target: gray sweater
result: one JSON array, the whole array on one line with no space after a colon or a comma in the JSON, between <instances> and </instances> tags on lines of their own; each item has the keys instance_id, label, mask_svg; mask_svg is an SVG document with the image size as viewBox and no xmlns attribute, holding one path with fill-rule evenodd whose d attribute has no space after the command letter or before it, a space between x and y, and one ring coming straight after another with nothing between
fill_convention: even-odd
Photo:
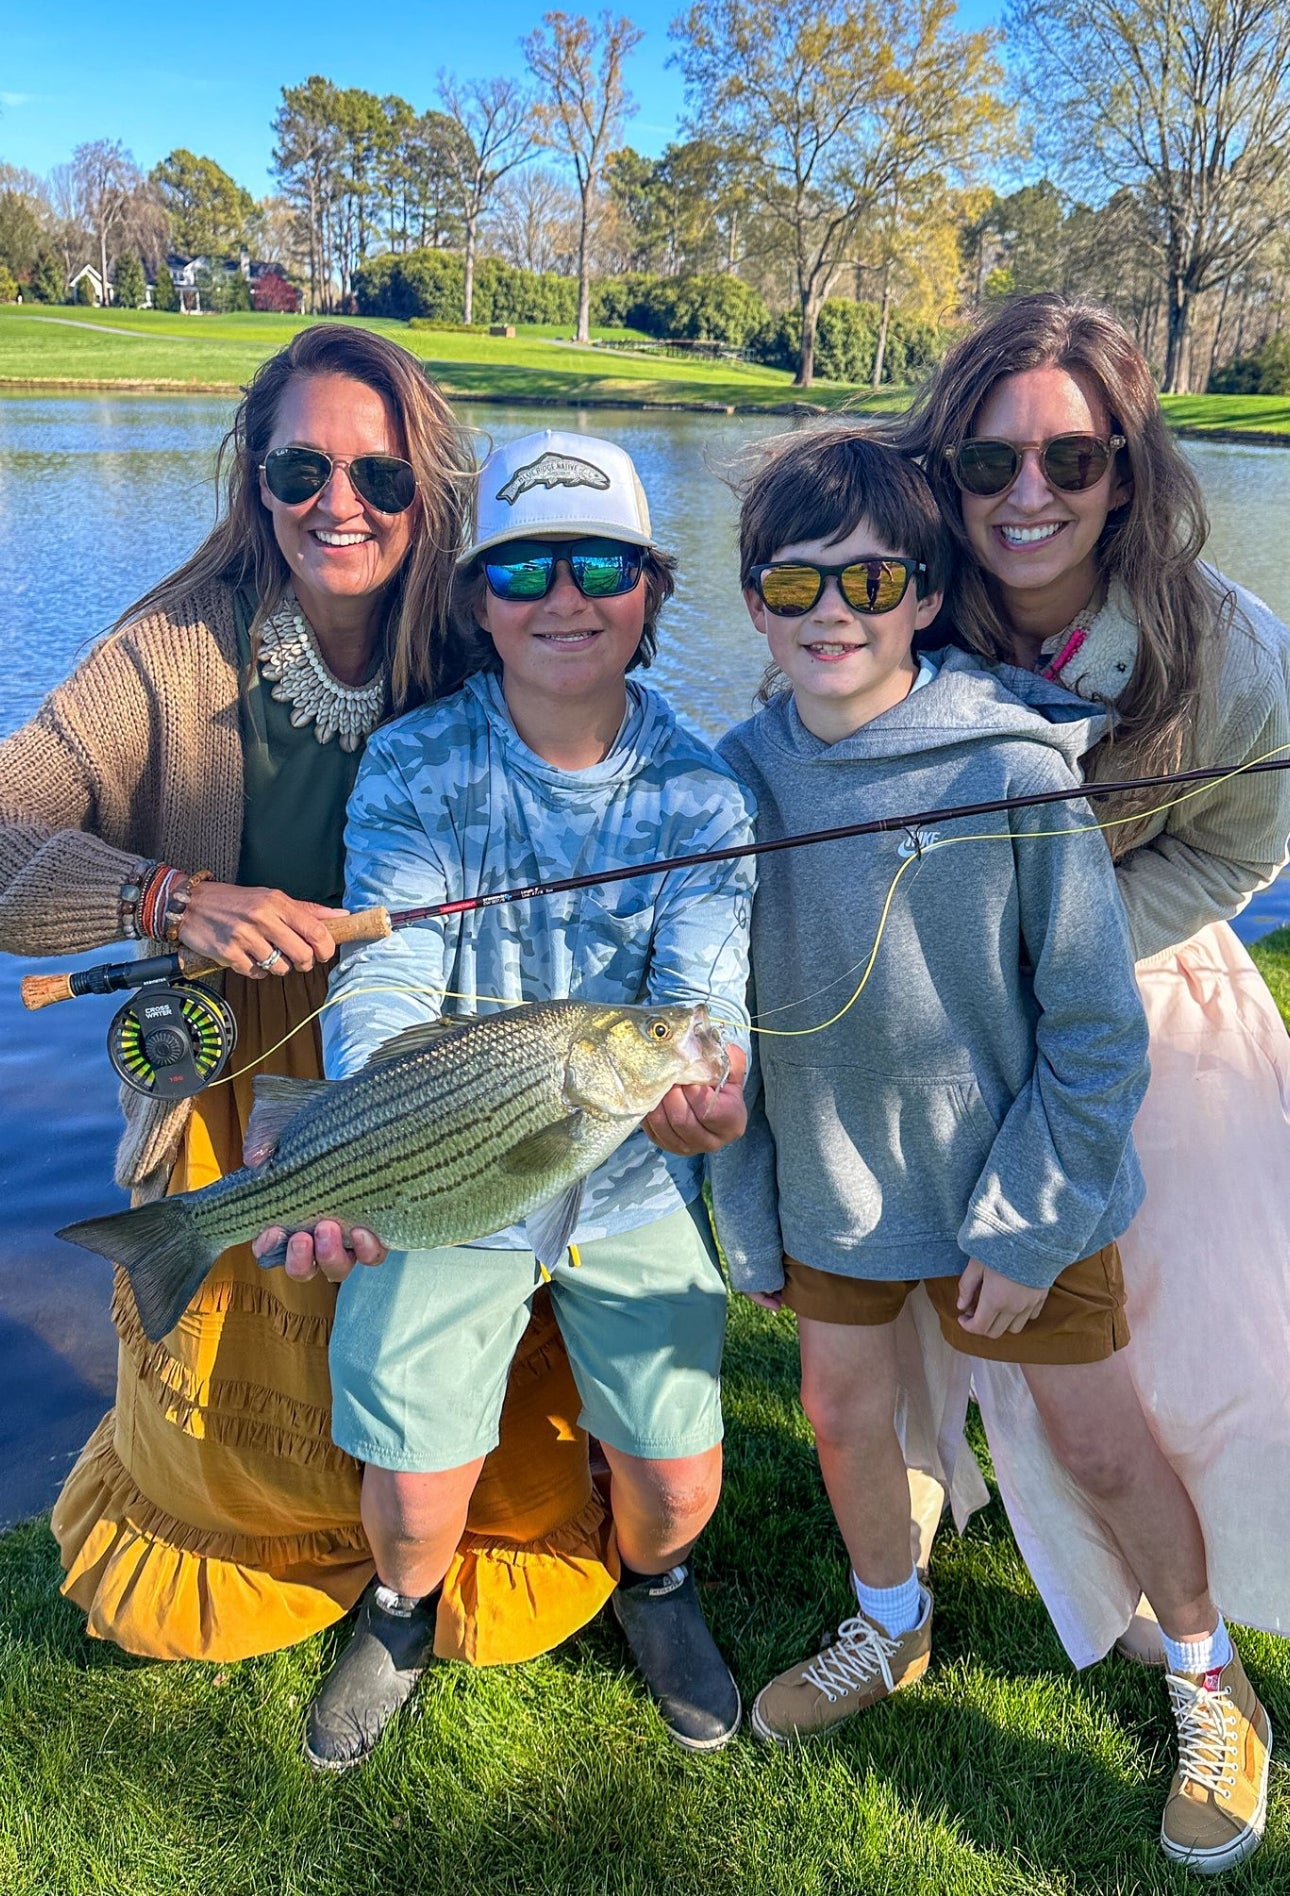
<instances>
[{"instance_id":1,"label":"gray sweater","mask_svg":"<svg viewBox=\"0 0 1290 1896\"><path fill-rule=\"evenodd\" d=\"M1139 1206L1143 1188L1130 1131L1147 1082L1146 1031L1135 982L1130 938L1107 847L1083 801L939 823L915 836L898 833L792 849L762 858L751 929L755 1017L764 1029L809 1029L842 1008L860 981L893 878L905 862L870 976L858 1001L825 1031L796 1037L755 1036L748 1133L710 1161L717 1227L738 1289L780 1288L784 1253L815 1268L875 1280L957 1274L970 1256L1025 1285L1048 1286L1065 1266L1121 1234ZM846 740L828 746L805 730L788 693L728 734L718 749L756 796L760 839L907 812L1073 786L1077 761L1103 725L1064 690L1021 672L1002 679L964 652L947 653L934 680Z\"/></svg>"}]
</instances>

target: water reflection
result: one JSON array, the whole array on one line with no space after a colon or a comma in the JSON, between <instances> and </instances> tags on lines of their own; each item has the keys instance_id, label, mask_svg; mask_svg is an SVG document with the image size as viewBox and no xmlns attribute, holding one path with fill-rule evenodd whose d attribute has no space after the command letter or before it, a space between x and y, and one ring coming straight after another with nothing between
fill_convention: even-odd
<instances>
[{"instance_id":1,"label":"water reflection","mask_svg":"<svg viewBox=\"0 0 1290 1896\"><path fill-rule=\"evenodd\" d=\"M213 456L233 411L228 399L174 395L0 396L0 735L24 722L99 631L201 541L214 516ZM106 1266L54 1241L54 1225L111 1203L110 1162L118 1124L112 1081L101 1043L112 1004L88 1001L34 1016L21 1010L16 989L25 964L0 956L0 1175L7 1184L5 1236L0 1241L0 1381L10 1422L0 1415L0 1523L48 1503L67 1463L109 1397L114 1345L106 1317ZM464 413L498 442L549 424L613 436L631 452L642 474L660 540L681 560L677 598L665 618L655 677L686 716L712 736L747 713L764 653L745 616L736 584L735 505L720 476L748 443L784 427L782 420L476 407ZM1290 576L1282 552L1290 504L1290 451L1189 444L1213 514L1212 559L1290 618ZM1285 882L1255 901L1240 923L1246 939L1290 918L1290 890Z\"/></svg>"}]
</instances>

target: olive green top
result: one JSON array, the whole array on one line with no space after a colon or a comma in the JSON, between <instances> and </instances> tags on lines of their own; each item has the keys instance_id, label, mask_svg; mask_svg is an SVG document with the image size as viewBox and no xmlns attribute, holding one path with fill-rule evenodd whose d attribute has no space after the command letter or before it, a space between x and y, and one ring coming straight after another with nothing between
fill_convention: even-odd
<instances>
[{"instance_id":1,"label":"olive green top","mask_svg":"<svg viewBox=\"0 0 1290 1896\"><path fill-rule=\"evenodd\" d=\"M298 728L291 724L291 706L275 699L252 656L250 629L255 607L254 597L240 590L234 601L239 664L239 715L244 765L244 810L237 881L242 885L278 888L296 899L341 906L344 887L343 837L346 808L363 750L343 751L336 736L320 745L312 721Z\"/></svg>"}]
</instances>

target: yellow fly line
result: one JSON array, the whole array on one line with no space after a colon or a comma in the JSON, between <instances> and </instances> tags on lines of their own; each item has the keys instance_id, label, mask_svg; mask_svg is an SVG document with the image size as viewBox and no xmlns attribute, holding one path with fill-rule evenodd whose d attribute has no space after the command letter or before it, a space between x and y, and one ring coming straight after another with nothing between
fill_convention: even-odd
<instances>
[{"instance_id":1,"label":"yellow fly line","mask_svg":"<svg viewBox=\"0 0 1290 1896\"><path fill-rule=\"evenodd\" d=\"M839 1022L858 1002L872 974L896 893L904 874L936 852L959 844L1004 841L1011 843L1037 841L1102 832L1128 824L1146 821L1216 788L1290 748L1282 744L1261 757L1250 759L1224 776L1193 787L1149 809L1086 824L1018 833L1011 830L941 838L929 843L919 842L891 879L881 910L869 954L815 993L758 1014L748 1031L764 1037L804 1037L825 1031ZM254 1061L212 1083L218 1085L248 1074L341 999L381 993L426 996L508 1007L518 1004L513 999L411 984L358 985L342 997L330 997ZM816 1025L795 1029L779 1029L756 1024L770 1015L806 1005L858 970L862 969L859 983L841 1008ZM717 1018L717 1024L741 1028L743 1023Z\"/></svg>"}]
</instances>

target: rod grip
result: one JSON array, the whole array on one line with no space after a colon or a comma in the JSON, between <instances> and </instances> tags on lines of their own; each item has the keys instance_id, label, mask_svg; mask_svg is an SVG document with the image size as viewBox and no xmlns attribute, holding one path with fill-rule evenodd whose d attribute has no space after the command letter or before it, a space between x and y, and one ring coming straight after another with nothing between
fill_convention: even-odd
<instances>
[{"instance_id":1,"label":"rod grip","mask_svg":"<svg viewBox=\"0 0 1290 1896\"><path fill-rule=\"evenodd\" d=\"M392 928L388 912L384 907L379 906L328 919L326 924L335 941L339 944L355 941L371 941L383 939L391 934Z\"/></svg>"},{"instance_id":2,"label":"rod grip","mask_svg":"<svg viewBox=\"0 0 1290 1896\"><path fill-rule=\"evenodd\" d=\"M30 975L23 978L20 984L20 994L24 1007L33 1011L73 997L69 973L45 975Z\"/></svg>"},{"instance_id":3,"label":"rod grip","mask_svg":"<svg viewBox=\"0 0 1290 1896\"><path fill-rule=\"evenodd\" d=\"M386 938L392 931L388 910L380 906L330 918L327 927L338 944L353 941L370 941ZM33 1011L75 997L77 992L70 973L25 976L20 984L20 994L24 1007ZM184 949L179 949L179 972L190 978L217 972L220 965Z\"/></svg>"}]
</instances>

